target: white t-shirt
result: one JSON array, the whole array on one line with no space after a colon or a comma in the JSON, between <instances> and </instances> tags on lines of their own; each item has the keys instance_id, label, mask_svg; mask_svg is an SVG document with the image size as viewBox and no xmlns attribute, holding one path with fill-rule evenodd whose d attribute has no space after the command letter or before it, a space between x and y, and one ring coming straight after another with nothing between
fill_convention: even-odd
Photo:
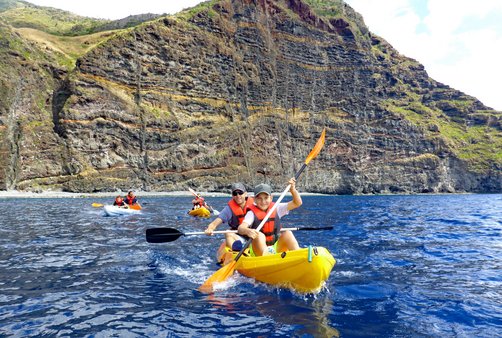
<instances>
[{"instance_id":1,"label":"white t-shirt","mask_svg":"<svg viewBox=\"0 0 502 338\"><path fill-rule=\"evenodd\" d=\"M284 216L289 214L289 210L287 208L288 203L279 203L276 209L276 214L279 219L283 217ZM248 211L245 216L245 217L243 221L250 225L252 225L255 219L255 215L252 211Z\"/></svg>"}]
</instances>

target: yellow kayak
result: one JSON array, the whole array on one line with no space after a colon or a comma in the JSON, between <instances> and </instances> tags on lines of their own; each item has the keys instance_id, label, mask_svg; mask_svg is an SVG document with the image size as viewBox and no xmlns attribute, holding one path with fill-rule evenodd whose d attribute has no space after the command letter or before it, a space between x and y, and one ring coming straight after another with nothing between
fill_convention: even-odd
<instances>
[{"instance_id":1,"label":"yellow kayak","mask_svg":"<svg viewBox=\"0 0 502 338\"><path fill-rule=\"evenodd\" d=\"M289 288L301 293L314 293L320 290L324 283L329 277L331 271L336 262L334 258L325 247L308 247L297 250L256 257L242 255L237 262L236 270L243 275L274 286ZM225 265L232 261L238 253L230 249L223 243L219 248L217 257L219 262Z\"/></svg>"},{"instance_id":2,"label":"yellow kayak","mask_svg":"<svg viewBox=\"0 0 502 338\"><path fill-rule=\"evenodd\" d=\"M188 212L189 215L196 217L202 217L206 218L210 217L211 213L208 209L204 207L201 207L197 209L193 209Z\"/></svg>"}]
</instances>

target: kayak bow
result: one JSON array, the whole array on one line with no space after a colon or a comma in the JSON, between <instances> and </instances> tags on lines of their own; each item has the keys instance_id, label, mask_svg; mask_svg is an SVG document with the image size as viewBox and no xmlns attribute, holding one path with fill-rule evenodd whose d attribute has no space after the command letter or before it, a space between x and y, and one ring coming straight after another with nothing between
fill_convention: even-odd
<instances>
[{"instance_id":1,"label":"kayak bow","mask_svg":"<svg viewBox=\"0 0 502 338\"><path fill-rule=\"evenodd\" d=\"M280 253L254 257L243 255L237 263L236 270L243 275L264 283L279 287L289 288L301 293L314 293L318 292L327 280L336 261L329 251L323 247L311 246L297 250L282 252ZM238 253L226 247L223 242L218 251L217 257L218 261L224 265L232 262Z\"/></svg>"}]
</instances>

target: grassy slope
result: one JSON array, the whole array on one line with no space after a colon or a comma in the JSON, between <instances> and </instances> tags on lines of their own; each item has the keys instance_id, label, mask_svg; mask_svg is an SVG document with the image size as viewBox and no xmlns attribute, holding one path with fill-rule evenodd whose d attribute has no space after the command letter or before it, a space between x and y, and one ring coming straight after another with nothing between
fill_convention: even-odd
<instances>
[{"instance_id":1,"label":"grassy slope","mask_svg":"<svg viewBox=\"0 0 502 338\"><path fill-rule=\"evenodd\" d=\"M109 27L128 27L140 25L144 21L152 20L153 15L148 14L130 17L115 21L96 19L79 16L72 13L49 7L36 6L23 1L9 0L0 0L0 20L15 28L15 32L25 39L34 43L43 50L62 67L68 70L74 69L77 58L83 56L94 47L119 33L129 30L129 28L110 30Z\"/></svg>"},{"instance_id":2,"label":"grassy slope","mask_svg":"<svg viewBox=\"0 0 502 338\"><path fill-rule=\"evenodd\" d=\"M28 28L17 28L15 30L19 35L28 40L34 42L40 47L44 47L45 51L52 54L58 62L59 65L68 70L74 69L76 60L97 45L109 38L115 35L118 31L111 31L73 37L54 35L36 29Z\"/></svg>"},{"instance_id":3,"label":"grassy slope","mask_svg":"<svg viewBox=\"0 0 502 338\"><path fill-rule=\"evenodd\" d=\"M49 7L41 7L22 2L17 2L17 7L8 9L0 13L1 18L14 27L24 27L37 29L55 35L67 35L71 36L82 35L94 32L97 27L106 23L110 22L109 20L95 19L76 15L72 13Z\"/></svg>"}]
</instances>

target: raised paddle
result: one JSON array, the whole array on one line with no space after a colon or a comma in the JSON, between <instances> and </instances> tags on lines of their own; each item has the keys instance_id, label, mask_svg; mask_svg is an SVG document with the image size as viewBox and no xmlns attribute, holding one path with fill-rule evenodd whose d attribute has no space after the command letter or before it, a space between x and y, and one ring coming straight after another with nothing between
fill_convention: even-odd
<instances>
[{"instance_id":1,"label":"raised paddle","mask_svg":"<svg viewBox=\"0 0 502 338\"><path fill-rule=\"evenodd\" d=\"M206 232L190 232L184 233L176 229L172 228L147 228L146 231L146 241L150 243L160 243L171 242L177 240L180 236L200 235L204 235ZM327 230L331 230L334 228L331 226L327 226L325 227L320 227L282 228L281 231L308 231ZM225 230L223 231L213 231L213 234L237 233L237 230Z\"/></svg>"},{"instance_id":2,"label":"raised paddle","mask_svg":"<svg viewBox=\"0 0 502 338\"><path fill-rule=\"evenodd\" d=\"M232 262L221 268L212 275L199 287L199 291L209 293L213 291L213 284L223 282L233 274L237 266L238 261L246 248L248 248L252 241L252 239L248 239L241 250ZM310 161L318 155L322 148L325 141L325 129L323 129L321 135L313 149L307 157L303 165L295 174L295 179L297 180ZM265 217L256 229L258 232L263 227L291 187L289 183L286 188L275 203L273 207L269 210Z\"/></svg>"}]
</instances>

